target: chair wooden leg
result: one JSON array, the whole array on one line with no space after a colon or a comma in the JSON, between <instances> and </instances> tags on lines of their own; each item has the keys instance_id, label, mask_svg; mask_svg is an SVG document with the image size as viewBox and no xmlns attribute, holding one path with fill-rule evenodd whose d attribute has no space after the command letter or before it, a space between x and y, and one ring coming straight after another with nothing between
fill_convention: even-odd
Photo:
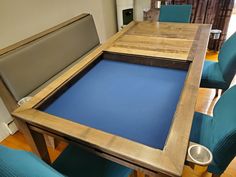
<instances>
[{"instance_id":1,"label":"chair wooden leg","mask_svg":"<svg viewBox=\"0 0 236 177\"><path fill-rule=\"evenodd\" d=\"M208 166L206 166L194 165L193 172L194 170L194 173L200 176L201 176L205 173L207 172Z\"/></svg>"},{"instance_id":2,"label":"chair wooden leg","mask_svg":"<svg viewBox=\"0 0 236 177\"><path fill-rule=\"evenodd\" d=\"M220 89L216 89L216 93L214 98L218 98L217 97L222 95L224 92L224 90Z\"/></svg>"},{"instance_id":3,"label":"chair wooden leg","mask_svg":"<svg viewBox=\"0 0 236 177\"><path fill-rule=\"evenodd\" d=\"M216 93L214 98L218 97L219 95L219 89L216 89Z\"/></svg>"},{"instance_id":4,"label":"chair wooden leg","mask_svg":"<svg viewBox=\"0 0 236 177\"><path fill-rule=\"evenodd\" d=\"M55 150L58 144L57 138L56 140L54 137L53 137L46 135L44 135L45 140L47 145L47 147L51 147L54 151Z\"/></svg>"},{"instance_id":5,"label":"chair wooden leg","mask_svg":"<svg viewBox=\"0 0 236 177\"><path fill-rule=\"evenodd\" d=\"M167 175L162 174L158 174L148 175L140 171L135 171L128 177L167 177Z\"/></svg>"},{"instance_id":6,"label":"chair wooden leg","mask_svg":"<svg viewBox=\"0 0 236 177\"><path fill-rule=\"evenodd\" d=\"M208 166L204 166L198 165L194 163L190 162L187 162L186 166L184 170L186 170L183 172L185 172L183 176L184 177L188 177L190 173L193 176L204 177L207 172L208 174L207 168L208 170Z\"/></svg>"},{"instance_id":7,"label":"chair wooden leg","mask_svg":"<svg viewBox=\"0 0 236 177\"><path fill-rule=\"evenodd\" d=\"M221 91L221 95L224 95L222 94L226 91L222 89Z\"/></svg>"},{"instance_id":8,"label":"chair wooden leg","mask_svg":"<svg viewBox=\"0 0 236 177\"><path fill-rule=\"evenodd\" d=\"M222 175L212 174L212 177L220 177Z\"/></svg>"},{"instance_id":9,"label":"chair wooden leg","mask_svg":"<svg viewBox=\"0 0 236 177\"><path fill-rule=\"evenodd\" d=\"M131 177L137 177L137 173L134 169L133 172L128 176Z\"/></svg>"},{"instance_id":10,"label":"chair wooden leg","mask_svg":"<svg viewBox=\"0 0 236 177\"><path fill-rule=\"evenodd\" d=\"M134 177L145 177L145 174L139 171L134 171Z\"/></svg>"}]
</instances>

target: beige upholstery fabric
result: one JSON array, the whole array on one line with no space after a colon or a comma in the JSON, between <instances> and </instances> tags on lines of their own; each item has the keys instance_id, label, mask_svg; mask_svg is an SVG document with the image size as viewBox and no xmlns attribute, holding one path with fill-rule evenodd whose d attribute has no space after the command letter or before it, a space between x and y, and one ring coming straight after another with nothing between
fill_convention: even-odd
<instances>
[{"instance_id":1,"label":"beige upholstery fabric","mask_svg":"<svg viewBox=\"0 0 236 177\"><path fill-rule=\"evenodd\" d=\"M8 88L12 93L16 100L19 100L32 92L46 82L51 78L81 57L99 44L99 40L96 29L93 19L91 15L84 18L43 37L39 39L6 54L0 57L0 74Z\"/></svg>"},{"instance_id":2,"label":"beige upholstery fabric","mask_svg":"<svg viewBox=\"0 0 236 177\"><path fill-rule=\"evenodd\" d=\"M60 76L62 75L71 68L75 65L80 62L80 59L77 60L65 68L54 76L47 81L41 85L36 89L32 92L27 95L28 96L33 96L43 89L45 87L50 84L50 83L56 79ZM99 45L84 55L83 56L82 58L87 56L88 55L99 46Z\"/></svg>"}]
</instances>

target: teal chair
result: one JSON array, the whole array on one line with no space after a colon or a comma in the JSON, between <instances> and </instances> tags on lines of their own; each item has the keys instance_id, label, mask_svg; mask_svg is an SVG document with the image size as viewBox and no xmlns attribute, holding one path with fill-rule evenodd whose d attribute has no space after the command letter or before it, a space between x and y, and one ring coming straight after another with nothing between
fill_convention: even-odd
<instances>
[{"instance_id":1,"label":"teal chair","mask_svg":"<svg viewBox=\"0 0 236 177\"><path fill-rule=\"evenodd\" d=\"M86 151L74 146L69 145L56 160L51 166L47 164L33 154L29 152L18 150L14 150L0 145L0 176L3 177L66 177L124 177L128 177L131 172L131 169L125 167L94 155Z\"/></svg>"},{"instance_id":2,"label":"teal chair","mask_svg":"<svg viewBox=\"0 0 236 177\"><path fill-rule=\"evenodd\" d=\"M231 82L233 78L236 73L236 33L234 33L227 41L226 40L219 51L218 62L206 61L204 62L204 66L201 81L200 87L207 88L212 88L225 90L229 87Z\"/></svg>"},{"instance_id":3,"label":"teal chair","mask_svg":"<svg viewBox=\"0 0 236 177\"><path fill-rule=\"evenodd\" d=\"M172 22L185 23L189 23L190 21L191 14L192 10L192 5L161 5L160 11L159 22Z\"/></svg>"},{"instance_id":4,"label":"teal chair","mask_svg":"<svg viewBox=\"0 0 236 177\"><path fill-rule=\"evenodd\" d=\"M200 113L195 113L191 132L190 141L198 143L205 146L210 149L213 155L213 162L209 166L208 171L214 174L218 175L222 174L232 160L236 154L236 86L233 86L224 93L216 104L213 111L213 117Z\"/></svg>"}]
</instances>

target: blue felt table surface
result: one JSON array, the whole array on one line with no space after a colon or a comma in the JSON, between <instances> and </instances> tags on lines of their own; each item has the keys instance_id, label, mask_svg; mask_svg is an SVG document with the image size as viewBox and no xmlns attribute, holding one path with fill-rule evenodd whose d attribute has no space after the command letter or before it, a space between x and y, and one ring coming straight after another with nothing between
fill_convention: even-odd
<instances>
[{"instance_id":1,"label":"blue felt table surface","mask_svg":"<svg viewBox=\"0 0 236 177\"><path fill-rule=\"evenodd\" d=\"M184 83L187 71L172 69L147 66L106 60L104 59L97 64L87 73L47 107L42 111L85 125L110 133L135 141L154 148L163 149L165 144L176 108Z\"/></svg>"}]
</instances>

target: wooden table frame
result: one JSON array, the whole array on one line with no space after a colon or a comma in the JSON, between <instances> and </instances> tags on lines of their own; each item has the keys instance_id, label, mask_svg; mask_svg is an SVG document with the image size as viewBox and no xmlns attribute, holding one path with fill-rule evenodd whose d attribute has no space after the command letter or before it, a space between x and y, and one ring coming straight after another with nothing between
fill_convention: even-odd
<instances>
[{"instance_id":1,"label":"wooden table frame","mask_svg":"<svg viewBox=\"0 0 236 177\"><path fill-rule=\"evenodd\" d=\"M193 116L201 77L201 73L207 47L210 29L211 25L198 25L197 38L193 39L193 44L190 52L193 59L186 58L186 61L182 61L184 59L161 58L173 62L181 60L182 62L189 62L189 67L188 72L179 102L174 116L172 125L165 146L163 150L155 149L133 141L117 136L95 129L61 118L40 111L36 109L50 98L76 75L81 72L101 55L116 53L121 53L126 57L130 52L118 51L113 48L114 44L123 36L138 25L145 22L131 22L127 27L113 36L105 43L100 46L86 56L77 64L37 94L28 102L23 105L11 114L17 119L19 124L34 152L48 162L50 162L45 142L42 134L47 134L66 141L80 145L103 157L153 176L165 175L168 176L181 176L186 156ZM150 56L145 56L136 52L131 54L140 57L161 59L158 55L151 54ZM188 25L196 25L198 24L185 24Z\"/></svg>"}]
</instances>

